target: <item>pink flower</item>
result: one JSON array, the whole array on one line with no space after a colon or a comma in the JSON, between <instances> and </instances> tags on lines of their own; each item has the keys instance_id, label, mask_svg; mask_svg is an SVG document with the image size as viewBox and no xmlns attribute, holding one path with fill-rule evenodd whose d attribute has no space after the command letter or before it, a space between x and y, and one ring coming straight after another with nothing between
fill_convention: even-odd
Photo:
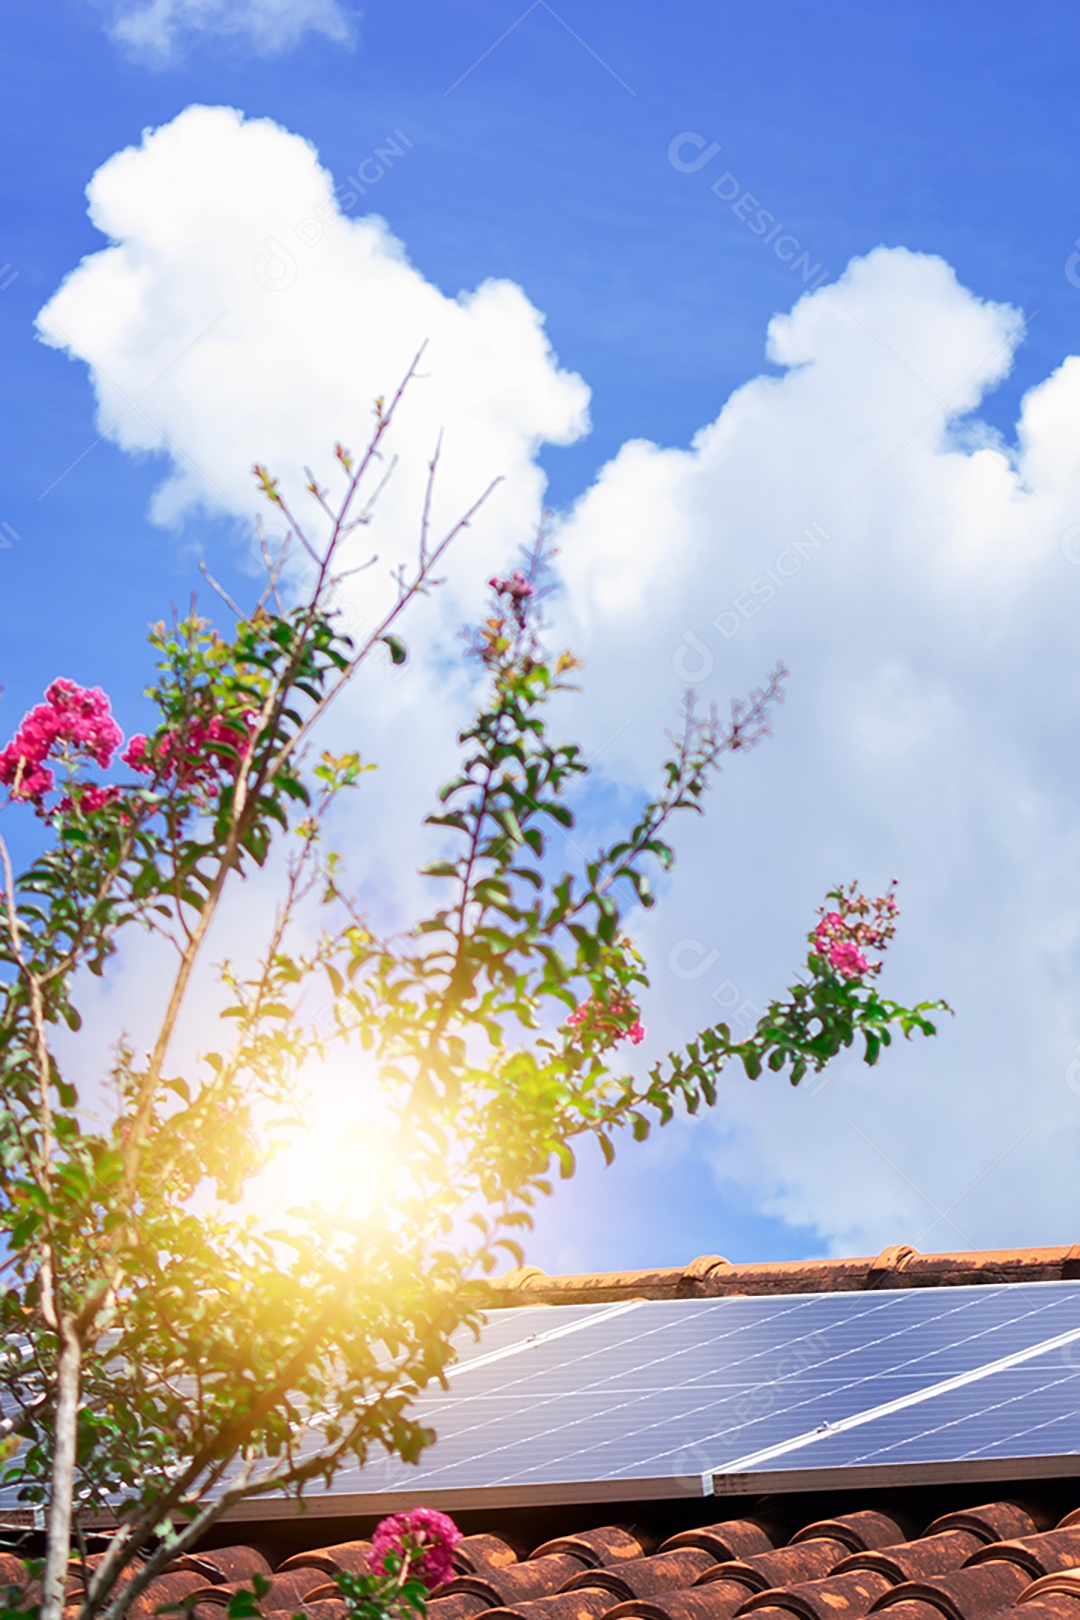
<instances>
[{"instance_id":1,"label":"pink flower","mask_svg":"<svg viewBox=\"0 0 1080 1620\"><path fill-rule=\"evenodd\" d=\"M112 717L108 698L100 688L83 689L70 680L58 679L47 688L46 699L55 714L59 737L86 753L102 768L107 768L123 741L123 733Z\"/></svg>"},{"instance_id":2,"label":"pink flower","mask_svg":"<svg viewBox=\"0 0 1080 1620\"><path fill-rule=\"evenodd\" d=\"M87 783L76 789L74 795L65 795L60 801L56 809L63 813L69 813L73 808L85 814L93 814L117 798L119 791L116 787L101 787L95 784Z\"/></svg>"},{"instance_id":3,"label":"pink flower","mask_svg":"<svg viewBox=\"0 0 1080 1620\"><path fill-rule=\"evenodd\" d=\"M390 1573L386 1567L387 1556L392 1554L407 1561L409 1574L417 1576L431 1589L452 1578L453 1572L452 1552L463 1536L451 1518L436 1510L419 1507L405 1513L392 1515L378 1524L372 1536L370 1563L375 1570Z\"/></svg>"},{"instance_id":4,"label":"pink flower","mask_svg":"<svg viewBox=\"0 0 1080 1620\"><path fill-rule=\"evenodd\" d=\"M169 729L152 741L142 734L133 737L122 757L124 762L135 771L164 780L174 779L179 786L199 791L216 786L218 776L225 771L235 774L237 759L259 719L253 711L247 711L239 722L229 722L213 715L209 720L193 719L182 736L177 728Z\"/></svg>"},{"instance_id":5,"label":"pink flower","mask_svg":"<svg viewBox=\"0 0 1080 1620\"><path fill-rule=\"evenodd\" d=\"M895 932L898 907L894 893L894 880L884 895L871 899L861 892L854 883L833 893L830 897L838 902L838 909L823 912L810 938L812 952L843 978L852 979L879 973L883 963L869 959L867 951L884 951Z\"/></svg>"},{"instance_id":6,"label":"pink flower","mask_svg":"<svg viewBox=\"0 0 1080 1620\"><path fill-rule=\"evenodd\" d=\"M510 601L510 607L514 618L519 627L523 629L526 625L528 600L535 595L536 587L521 570L517 569L513 571L507 580L495 575L489 578L488 585L499 596L507 596Z\"/></svg>"},{"instance_id":7,"label":"pink flower","mask_svg":"<svg viewBox=\"0 0 1080 1620\"><path fill-rule=\"evenodd\" d=\"M22 800L38 800L53 789L55 780L53 772L40 764L41 754L35 749L29 748L20 733L15 740L0 752L0 782L10 788L12 798Z\"/></svg>"},{"instance_id":8,"label":"pink flower","mask_svg":"<svg viewBox=\"0 0 1080 1620\"><path fill-rule=\"evenodd\" d=\"M599 1002L591 996L568 1015L566 1022L571 1028L588 1034L602 1036L612 1043L628 1038L635 1046L644 1040L646 1031L637 1015L639 1011L631 998L616 992L612 994L607 1002Z\"/></svg>"},{"instance_id":9,"label":"pink flower","mask_svg":"<svg viewBox=\"0 0 1080 1620\"><path fill-rule=\"evenodd\" d=\"M855 978L867 972L869 965L865 956L853 942L834 942L828 948L828 958L832 966L844 977Z\"/></svg>"},{"instance_id":10,"label":"pink flower","mask_svg":"<svg viewBox=\"0 0 1080 1620\"><path fill-rule=\"evenodd\" d=\"M121 756L122 761L137 772L149 775L153 774L153 767L147 758L149 746L149 740L145 735L137 734L131 738L127 748Z\"/></svg>"},{"instance_id":11,"label":"pink flower","mask_svg":"<svg viewBox=\"0 0 1080 1620\"><path fill-rule=\"evenodd\" d=\"M123 734L111 714L108 698L100 688L86 689L67 679L56 679L47 689L44 703L35 706L22 720L15 738L0 753L0 782L9 787L12 798L39 801L55 787L54 773L44 765L47 758L57 749L66 750L70 764L72 755L80 755L106 769L123 741Z\"/></svg>"}]
</instances>

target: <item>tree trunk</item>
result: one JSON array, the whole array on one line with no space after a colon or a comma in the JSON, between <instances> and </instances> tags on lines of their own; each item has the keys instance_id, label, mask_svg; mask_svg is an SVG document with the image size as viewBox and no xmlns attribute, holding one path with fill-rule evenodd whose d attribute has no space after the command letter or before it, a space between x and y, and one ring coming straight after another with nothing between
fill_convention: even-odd
<instances>
[{"instance_id":1,"label":"tree trunk","mask_svg":"<svg viewBox=\"0 0 1080 1620\"><path fill-rule=\"evenodd\" d=\"M77 1420L81 1383L81 1346L70 1317L62 1317L58 1331L59 1345L54 1443L47 1526L46 1558L42 1586L40 1620L61 1620L69 1565L77 1431Z\"/></svg>"}]
</instances>

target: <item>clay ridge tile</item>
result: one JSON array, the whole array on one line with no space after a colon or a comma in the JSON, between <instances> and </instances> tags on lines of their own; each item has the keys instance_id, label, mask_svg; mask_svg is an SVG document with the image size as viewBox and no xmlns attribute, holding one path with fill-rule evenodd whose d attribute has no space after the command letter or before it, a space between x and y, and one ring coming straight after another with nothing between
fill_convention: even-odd
<instances>
[{"instance_id":1,"label":"clay ridge tile","mask_svg":"<svg viewBox=\"0 0 1080 1620\"><path fill-rule=\"evenodd\" d=\"M608 1611L605 1620L733 1620L747 1596L747 1588L740 1583L720 1581L707 1584L700 1584L686 1591L678 1591L663 1598L662 1602L635 1600L620 1605Z\"/></svg>"},{"instance_id":2,"label":"clay ridge tile","mask_svg":"<svg viewBox=\"0 0 1080 1620\"><path fill-rule=\"evenodd\" d=\"M838 1563L845 1558L848 1549L838 1540L822 1538L806 1541L743 1560L724 1562L705 1572L695 1584L701 1585L707 1582L735 1582L754 1592L792 1583L815 1579L834 1572Z\"/></svg>"},{"instance_id":3,"label":"clay ridge tile","mask_svg":"<svg viewBox=\"0 0 1080 1620\"><path fill-rule=\"evenodd\" d=\"M485 1611L485 1620L537 1620L598 1620L610 1610L612 1600L609 1594L596 1587L561 1593L548 1597ZM428 1614L432 1613L433 1605L429 1605Z\"/></svg>"},{"instance_id":4,"label":"clay ridge tile","mask_svg":"<svg viewBox=\"0 0 1080 1620\"><path fill-rule=\"evenodd\" d=\"M292 1571L271 1575L269 1589L259 1600L259 1607L267 1613L290 1608L299 1603L318 1589L327 1585L324 1571L306 1565ZM197 1604L211 1608L224 1609L235 1592L242 1589L250 1589L250 1581L239 1581L201 1587L192 1594ZM335 1587L333 1595L339 1596Z\"/></svg>"},{"instance_id":5,"label":"clay ridge tile","mask_svg":"<svg viewBox=\"0 0 1080 1620\"><path fill-rule=\"evenodd\" d=\"M472 1620L472 1617L488 1610L493 1607L486 1597L476 1592L463 1591L446 1596L437 1596L427 1605L427 1614L430 1620Z\"/></svg>"},{"instance_id":6,"label":"clay ridge tile","mask_svg":"<svg viewBox=\"0 0 1080 1620\"><path fill-rule=\"evenodd\" d=\"M489 1534L474 1534L463 1538L453 1550L453 1563L455 1571L460 1574L481 1573L485 1570L503 1568L517 1562L520 1551L501 1537Z\"/></svg>"},{"instance_id":7,"label":"clay ridge tile","mask_svg":"<svg viewBox=\"0 0 1080 1620\"><path fill-rule=\"evenodd\" d=\"M841 1541L853 1554L901 1543L908 1539L904 1528L898 1520L887 1514L873 1510L863 1510L817 1521L800 1529L791 1539L791 1545L810 1539L825 1537Z\"/></svg>"},{"instance_id":8,"label":"clay ridge tile","mask_svg":"<svg viewBox=\"0 0 1080 1620\"><path fill-rule=\"evenodd\" d=\"M643 1531L639 1532L620 1526L605 1526L593 1530L549 1540L538 1547L529 1555L530 1561L554 1554L568 1553L578 1559L588 1567L606 1567L628 1559L639 1558L653 1547L655 1541Z\"/></svg>"},{"instance_id":9,"label":"clay ridge tile","mask_svg":"<svg viewBox=\"0 0 1080 1620\"><path fill-rule=\"evenodd\" d=\"M491 1607L513 1606L518 1603L553 1595L569 1584L584 1568L582 1560L565 1553L520 1562L500 1569L489 1569L481 1575L455 1578L439 1590L442 1598L465 1592L481 1598Z\"/></svg>"},{"instance_id":10,"label":"clay ridge tile","mask_svg":"<svg viewBox=\"0 0 1080 1620\"><path fill-rule=\"evenodd\" d=\"M1039 1513L1037 1509L1015 1501L998 1501L974 1508L950 1512L933 1521L923 1533L928 1537L949 1529L959 1529L971 1531L988 1542L1023 1537L1051 1528L1053 1520Z\"/></svg>"},{"instance_id":11,"label":"clay ridge tile","mask_svg":"<svg viewBox=\"0 0 1080 1620\"><path fill-rule=\"evenodd\" d=\"M255 1574L270 1577L271 1566L265 1557L253 1547L246 1545L236 1545L228 1547L208 1550L195 1555L184 1555L174 1560L169 1571L193 1571L203 1574L220 1583L250 1581Z\"/></svg>"},{"instance_id":12,"label":"clay ridge tile","mask_svg":"<svg viewBox=\"0 0 1080 1620\"><path fill-rule=\"evenodd\" d=\"M1027 1572L1016 1564L1000 1560L973 1567L969 1565L962 1569L924 1581L903 1583L882 1595L875 1604L872 1613L883 1612L908 1600L929 1603L949 1620L978 1620L1010 1607L1029 1582Z\"/></svg>"},{"instance_id":13,"label":"clay ridge tile","mask_svg":"<svg viewBox=\"0 0 1080 1620\"><path fill-rule=\"evenodd\" d=\"M1077 1616L1080 1612L1080 1591L1074 1593L1058 1590L1047 1592L1034 1600L1029 1604L1025 1601L1026 1595L1019 1600L1023 1607L1023 1620L1077 1620Z\"/></svg>"},{"instance_id":14,"label":"clay ridge tile","mask_svg":"<svg viewBox=\"0 0 1080 1620\"><path fill-rule=\"evenodd\" d=\"M1080 1567L1080 1524L1030 1536L990 1544L974 1555L969 1563L974 1565L996 1560L1013 1562L1023 1569L1031 1579L1068 1569Z\"/></svg>"},{"instance_id":15,"label":"clay ridge tile","mask_svg":"<svg viewBox=\"0 0 1080 1620\"><path fill-rule=\"evenodd\" d=\"M774 1609L798 1616L800 1620L861 1620L890 1586L889 1578L875 1571L859 1570L759 1593L750 1598L740 1609L740 1614L751 1614L763 1609Z\"/></svg>"},{"instance_id":16,"label":"clay ridge tile","mask_svg":"<svg viewBox=\"0 0 1080 1620\"><path fill-rule=\"evenodd\" d=\"M896 1583L926 1578L958 1569L985 1546L983 1538L972 1531L954 1529L908 1542L853 1555L837 1566L836 1573L845 1573L851 1570L872 1570L880 1573Z\"/></svg>"},{"instance_id":17,"label":"clay ridge tile","mask_svg":"<svg viewBox=\"0 0 1080 1620\"><path fill-rule=\"evenodd\" d=\"M577 1576L567 1587L568 1592L588 1587L603 1590L612 1595L613 1602L628 1601L633 1598L650 1598L661 1592L683 1589L692 1585L705 1571L716 1567L716 1559L708 1552L700 1549L682 1548L650 1557L627 1561L616 1567L589 1570Z\"/></svg>"},{"instance_id":18,"label":"clay ridge tile","mask_svg":"<svg viewBox=\"0 0 1080 1620\"><path fill-rule=\"evenodd\" d=\"M870 1289L948 1286L1075 1279L1080 1276L1080 1245L991 1251L953 1251L924 1255L909 1245L897 1244L875 1257L827 1258L791 1262L733 1263L717 1255L704 1255L684 1266L635 1271L550 1276L534 1266L516 1269L495 1282L500 1304L613 1302L635 1298L655 1299L866 1290Z\"/></svg>"},{"instance_id":19,"label":"clay ridge tile","mask_svg":"<svg viewBox=\"0 0 1080 1620\"><path fill-rule=\"evenodd\" d=\"M659 1551L664 1552L684 1547L697 1548L710 1552L719 1561L737 1560L774 1550L774 1542L764 1527L755 1520L738 1519L680 1532L670 1537L661 1544Z\"/></svg>"}]
</instances>

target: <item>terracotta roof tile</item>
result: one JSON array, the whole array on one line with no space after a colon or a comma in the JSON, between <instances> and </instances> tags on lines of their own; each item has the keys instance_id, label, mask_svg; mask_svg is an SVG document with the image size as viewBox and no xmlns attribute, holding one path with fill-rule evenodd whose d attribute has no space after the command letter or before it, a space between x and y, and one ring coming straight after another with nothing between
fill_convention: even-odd
<instances>
[{"instance_id":1,"label":"terracotta roof tile","mask_svg":"<svg viewBox=\"0 0 1080 1620\"><path fill-rule=\"evenodd\" d=\"M879 1497L860 1506L854 1490L845 1498L771 1498L749 1503L744 1515L699 1525L704 1503L640 1504L642 1527L575 1523L575 1507L549 1509L537 1520L518 1511L468 1536L458 1545L458 1573L429 1604L429 1620L864 1620L871 1615L893 1620L1080 1620L1080 1479L1023 1487L1030 1497L979 1502L986 1488L972 1490L973 1506L965 1502L958 1489L898 1493L886 1512ZM133 1610L133 1620L146 1620L160 1604L193 1599L195 1620L221 1620L231 1592L271 1566L260 1550L244 1544L181 1558L151 1585ZM330 1577L335 1570L360 1568L371 1543L358 1539L332 1544L278 1558L262 1611L281 1620L348 1620ZM17 1585L32 1599L35 1587L20 1558L0 1552L0 1582ZM908 1540L904 1535L924 1523L927 1531ZM235 1569L251 1572L241 1578L221 1579ZM260 1528L272 1548L273 1525ZM81 1590L73 1573L70 1595Z\"/></svg>"},{"instance_id":2,"label":"terracotta roof tile","mask_svg":"<svg viewBox=\"0 0 1080 1620\"><path fill-rule=\"evenodd\" d=\"M485 1597L470 1591L459 1591L450 1596L441 1596L434 1599L428 1606L427 1613L430 1620L472 1620L472 1617L486 1611L492 1607Z\"/></svg>"},{"instance_id":3,"label":"terracotta roof tile","mask_svg":"<svg viewBox=\"0 0 1080 1620\"><path fill-rule=\"evenodd\" d=\"M959 1568L986 1545L984 1538L970 1530L952 1529L905 1543L853 1555L838 1566L837 1573L845 1573L849 1570L874 1570L896 1583L930 1577Z\"/></svg>"},{"instance_id":4,"label":"terracotta roof tile","mask_svg":"<svg viewBox=\"0 0 1080 1620\"><path fill-rule=\"evenodd\" d=\"M269 1589L259 1602L264 1612L269 1613L299 1605L302 1600L327 1583L325 1573L313 1566L301 1566L292 1571L271 1576ZM201 1587L193 1596L200 1606L224 1609L235 1592L243 1588L250 1588L250 1579Z\"/></svg>"},{"instance_id":5,"label":"terracotta roof tile","mask_svg":"<svg viewBox=\"0 0 1080 1620\"><path fill-rule=\"evenodd\" d=\"M648 1557L625 1561L615 1568L588 1570L569 1583L568 1591L594 1587L612 1594L612 1604L637 1598L649 1598L666 1591L684 1589L694 1584L705 1571L716 1567L716 1559L712 1554L701 1549L683 1547Z\"/></svg>"},{"instance_id":6,"label":"terracotta roof tile","mask_svg":"<svg viewBox=\"0 0 1080 1620\"><path fill-rule=\"evenodd\" d=\"M592 1530L559 1537L544 1543L532 1552L530 1560L558 1553L568 1553L578 1558L589 1567L609 1566L630 1558L638 1558L652 1549L655 1540L642 1533L635 1533L621 1526L606 1526Z\"/></svg>"},{"instance_id":7,"label":"terracotta roof tile","mask_svg":"<svg viewBox=\"0 0 1080 1620\"><path fill-rule=\"evenodd\" d=\"M762 1591L772 1587L815 1579L832 1572L838 1563L848 1555L848 1548L840 1541L830 1538L815 1538L743 1560L720 1563L702 1576L697 1584L708 1582L737 1582L752 1592Z\"/></svg>"},{"instance_id":8,"label":"terracotta roof tile","mask_svg":"<svg viewBox=\"0 0 1080 1620\"><path fill-rule=\"evenodd\" d=\"M325 1600L317 1602L305 1603L298 1612L308 1617L308 1620L346 1620L347 1608L344 1601Z\"/></svg>"},{"instance_id":9,"label":"terracotta roof tile","mask_svg":"<svg viewBox=\"0 0 1080 1620\"><path fill-rule=\"evenodd\" d=\"M952 1528L972 1531L987 1541L1003 1540L1030 1535L1052 1527L1053 1519L1032 1506L1012 1501L998 1501L975 1508L950 1512L936 1519L924 1533L929 1536Z\"/></svg>"},{"instance_id":10,"label":"terracotta roof tile","mask_svg":"<svg viewBox=\"0 0 1080 1620\"><path fill-rule=\"evenodd\" d=\"M927 1601L911 1598L907 1598L893 1604L889 1610L889 1620L942 1620L942 1609Z\"/></svg>"},{"instance_id":11,"label":"terracotta roof tile","mask_svg":"<svg viewBox=\"0 0 1080 1620\"><path fill-rule=\"evenodd\" d=\"M909 1245L894 1245L873 1257L737 1264L717 1255L704 1255L683 1266L632 1271L552 1276L531 1265L506 1274L497 1284L502 1304L607 1302L633 1298L666 1299L731 1295L850 1291L885 1288L911 1288L1080 1279L1080 1246L923 1254Z\"/></svg>"},{"instance_id":12,"label":"terracotta roof tile","mask_svg":"<svg viewBox=\"0 0 1080 1620\"><path fill-rule=\"evenodd\" d=\"M172 1568L181 1571L191 1570L202 1574L205 1578L223 1583L250 1580L256 1573L268 1577L271 1573L271 1566L265 1557L255 1549L246 1545L234 1545L192 1555L184 1555L174 1561Z\"/></svg>"},{"instance_id":13,"label":"terracotta roof tile","mask_svg":"<svg viewBox=\"0 0 1080 1620\"><path fill-rule=\"evenodd\" d=\"M1029 1580L1068 1569L1080 1567L1080 1524L1043 1533L991 1544L980 1551L970 1562L980 1564L988 1560L1004 1560L1014 1562L1027 1572Z\"/></svg>"},{"instance_id":14,"label":"terracotta roof tile","mask_svg":"<svg viewBox=\"0 0 1080 1620\"><path fill-rule=\"evenodd\" d=\"M331 1574L338 1571L358 1572L366 1568L366 1560L372 1543L366 1540L354 1540L300 1553L285 1560L278 1568L281 1573L300 1567L311 1566Z\"/></svg>"},{"instance_id":15,"label":"terracotta roof tile","mask_svg":"<svg viewBox=\"0 0 1080 1620\"><path fill-rule=\"evenodd\" d=\"M867 1614L881 1596L890 1589L891 1584L887 1577L877 1572L862 1570L838 1575L834 1574L815 1581L800 1583L784 1589L762 1592L749 1599L740 1612L744 1614L754 1613L756 1620L766 1620L759 1612L764 1609L783 1611L784 1617L795 1615L801 1620L858 1620Z\"/></svg>"},{"instance_id":16,"label":"terracotta roof tile","mask_svg":"<svg viewBox=\"0 0 1080 1620\"><path fill-rule=\"evenodd\" d=\"M485 1611L485 1620L522 1620L596 1620L610 1611L612 1600L609 1594L597 1588L576 1590L518 1604Z\"/></svg>"},{"instance_id":17,"label":"terracotta roof tile","mask_svg":"<svg viewBox=\"0 0 1080 1620\"><path fill-rule=\"evenodd\" d=\"M1023 1620L1077 1620L1077 1616L1080 1612L1080 1592L1072 1593L1055 1590L1028 1602L1025 1594L1020 1601L1023 1606Z\"/></svg>"},{"instance_id":18,"label":"terracotta roof tile","mask_svg":"<svg viewBox=\"0 0 1080 1620\"><path fill-rule=\"evenodd\" d=\"M1027 1571L1016 1564L1003 1559L933 1577L924 1581L904 1583L885 1593L874 1606L874 1612L892 1610L894 1605L909 1600L927 1603L938 1609L949 1620L979 1620L1011 1606L1030 1581Z\"/></svg>"},{"instance_id":19,"label":"terracotta roof tile","mask_svg":"<svg viewBox=\"0 0 1080 1620\"><path fill-rule=\"evenodd\" d=\"M174 1573L161 1575L151 1582L140 1595L133 1600L127 1612L137 1620L153 1615L161 1606L175 1603L204 1586L206 1578L192 1571L178 1570Z\"/></svg>"},{"instance_id":20,"label":"terracotta roof tile","mask_svg":"<svg viewBox=\"0 0 1080 1620\"><path fill-rule=\"evenodd\" d=\"M861 1510L829 1519L816 1521L797 1531L790 1539L793 1545L809 1539L824 1537L841 1541L850 1552L855 1553L893 1545L906 1540L909 1533L899 1521L891 1516L875 1510Z\"/></svg>"},{"instance_id":21,"label":"terracotta roof tile","mask_svg":"<svg viewBox=\"0 0 1080 1620\"><path fill-rule=\"evenodd\" d=\"M1024 1606L1024 1620L1027 1620L1027 1605L1041 1600L1049 1595L1065 1597L1076 1603L1080 1603L1080 1571L1068 1570L1042 1577L1035 1581L1027 1588L1018 1601Z\"/></svg>"},{"instance_id":22,"label":"terracotta roof tile","mask_svg":"<svg viewBox=\"0 0 1080 1620\"><path fill-rule=\"evenodd\" d=\"M500 1569L490 1568L481 1575L458 1577L440 1589L442 1599L462 1592L482 1598L490 1607L511 1605L553 1595L568 1585L585 1567L582 1560L567 1552L519 1562Z\"/></svg>"},{"instance_id":23,"label":"terracotta roof tile","mask_svg":"<svg viewBox=\"0 0 1080 1620\"><path fill-rule=\"evenodd\" d=\"M463 1538L454 1551L453 1559L455 1570L461 1574L481 1573L485 1570L503 1568L518 1561L520 1552L501 1537L489 1534L475 1534Z\"/></svg>"},{"instance_id":24,"label":"terracotta roof tile","mask_svg":"<svg viewBox=\"0 0 1080 1620\"><path fill-rule=\"evenodd\" d=\"M774 1542L763 1526L755 1520L735 1519L713 1525L679 1532L664 1541L659 1550L663 1552L683 1547L699 1548L712 1553L718 1562L742 1559L774 1550Z\"/></svg>"},{"instance_id":25,"label":"terracotta roof tile","mask_svg":"<svg viewBox=\"0 0 1080 1620\"><path fill-rule=\"evenodd\" d=\"M745 1584L732 1581L715 1581L668 1595L661 1604L640 1600L622 1604L609 1611L606 1620L732 1620L749 1595Z\"/></svg>"}]
</instances>

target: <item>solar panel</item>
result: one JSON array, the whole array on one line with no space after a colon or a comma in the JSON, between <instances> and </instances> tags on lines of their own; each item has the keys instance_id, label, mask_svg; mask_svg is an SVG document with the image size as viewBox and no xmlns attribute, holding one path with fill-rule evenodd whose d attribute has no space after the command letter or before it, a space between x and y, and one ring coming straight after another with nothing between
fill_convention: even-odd
<instances>
[{"instance_id":1,"label":"solar panel","mask_svg":"<svg viewBox=\"0 0 1080 1620\"><path fill-rule=\"evenodd\" d=\"M333 1492L356 1499L356 1511L379 1511L418 1500L461 1509L497 1495L499 1504L672 1497L682 1493L739 1494L847 1483L918 1481L1074 1473L1080 1442L1080 1284L1039 1283L933 1289L627 1303L611 1307L531 1307L490 1313L479 1343L464 1343L448 1389L425 1392L418 1413L440 1436L415 1467L384 1457L338 1476Z\"/></svg>"},{"instance_id":2,"label":"solar panel","mask_svg":"<svg viewBox=\"0 0 1080 1620\"><path fill-rule=\"evenodd\" d=\"M489 1312L478 1340L463 1334L445 1388L429 1388L416 1403L418 1417L439 1435L415 1466L381 1454L338 1475L318 1506L323 1513L375 1515L423 1502L452 1511L482 1506L670 1499L683 1495L747 1495L779 1490L1074 1475L1080 1453L1080 1282L1046 1282L810 1295L749 1296L513 1309ZM283 1498L259 1503L259 1517L294 1514L297 1506ZM228 1517L249 1517L253 1508L238 1505Z\"/></svg>"}]
</instances>

